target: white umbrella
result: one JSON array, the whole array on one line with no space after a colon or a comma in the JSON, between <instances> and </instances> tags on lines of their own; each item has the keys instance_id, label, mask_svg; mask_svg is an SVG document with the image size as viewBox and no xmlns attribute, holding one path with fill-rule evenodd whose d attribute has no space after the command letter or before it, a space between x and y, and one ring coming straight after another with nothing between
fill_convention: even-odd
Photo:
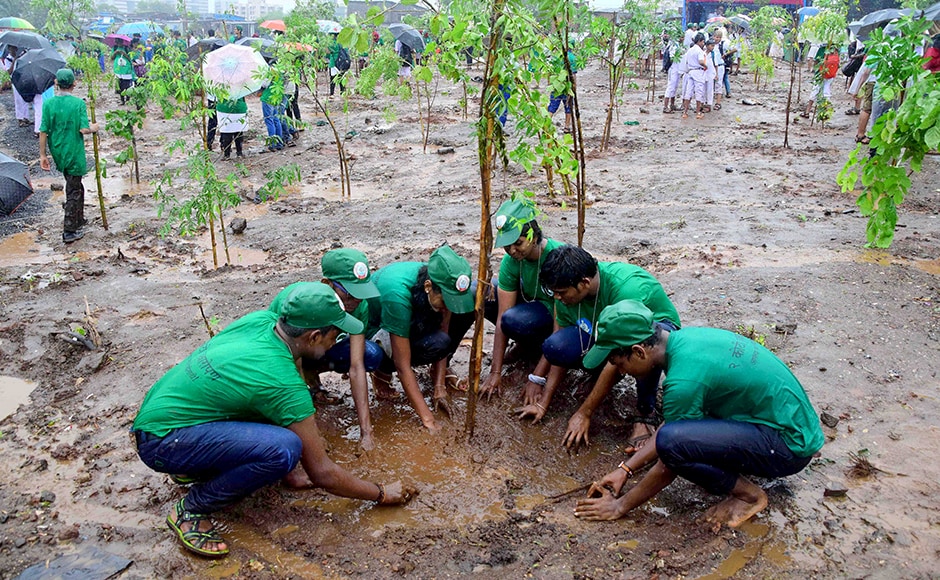
<instances>
[{"instance_id":1,"label":"white umbrella","mask_svg":"<svg viewBox=\"0 0 940 580\"><path fill-rule=\"evenodd\" d=\"M331 20L316 20L317 24L319 28L320 32L327 34L336 33L338 34L342 30L342 26L338 22Z\"/></svg>"},{"instance_id":2,"label":"white umbrella","mask_svg":"<svg viewBox=\"0 0 940 580\"><path fill-rule=\"evenodd\" d=\"M243 97L260 90L264 83L264 74L269 68L262 55L251 47L234 44L228 44L207 54L203 68L203 74L206 80L228 88L230 100Z\"/></svg>"}]
</instances>

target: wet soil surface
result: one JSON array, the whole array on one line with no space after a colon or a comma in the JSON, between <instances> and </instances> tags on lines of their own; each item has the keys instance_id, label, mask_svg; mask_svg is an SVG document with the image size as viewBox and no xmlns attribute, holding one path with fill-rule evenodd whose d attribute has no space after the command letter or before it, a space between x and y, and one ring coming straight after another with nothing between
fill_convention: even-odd
<instances>
[{"instance_id":1,"label":"wet soil surface","mask_svg":"<svg viewBox=\"0 0 940 580\"><path fill-rule=\"evenodd\" d=\"M584 246L600 259L630 261L653 271L673 298L685 324L729 328L761 339L792 367L829 425L823 454L798 476L766 482L770 508L737 530L709 531L699 518L717 499L680 480L625 519L610 523L581 522L572 516L576 494L556 497L604 475L622 459L634 394L628 378L591 422L591 448L569 455L560 445L568 419L589 389L585 377L572 373L539 426L512 417L528 362L508 368L502 399L480 403L474 436L463 433L464 395L454 394L459 412L440 437L429 437L407 405L372 401L378 451L362 455L347 382L325 374L326 387L344 396L342 404L319 409L319 424L334 460L358 475L379 481L406 480L422 492L407 508L381 508L315 491L266 488L217 516L234 552L220 563L192 557L179 548L162 521L184 491L140 463L127 432L145 392L157 378L208 338L200 307L219 328L268 303L278 290L297 279L319 279L319 256L336 244L363 249L377 268L396 260L421 260L445 240L475 264L479 219L475 140L457 104L459 88L437 96L429 150L422 150L415 102L351 98L348 122L353 199L340 201L335 145L308 97L302 101L307 128L298 147L262 154L260 137L251 141L240 188L247 197L261 185L263 172L289 162L300 163L304 180L279 199L258 205L247 202L224 217L248 219L244 234L228 236L231 264L213 270L208 235L162 238L148 181L183 162L162 149L178 133L178 122L149 119L140 138L143 185L130 183L127 168L111 164L104 186L110 229L102 230L93 176L86 177L88 234L72 246L61 245L61 176L34 168L35 201L0 230L0 374L31 381L32 395L0 424L0 578L12 578L29 565L91 545L135 561L123 577L291 578L497 575L501 577L650 578L922 578L935 577L940 538L940 465L937 461L940 371L940 200L940 158L929 157L902 209L895 245L888 251L863 249L865 221L854 209L855 193L842 194L833 180L852 147L856 118L843 115L850 99L836 89L836 117L826 126L791 125L790 148L782 148L786 71L759 92L745 76L732 77L735 98L701 121L664 114L640 92L628 93L615 119L611 150L599 153L606 94L603 71L593 67L579 75L590 197ZM500 199L523 187L537 192L548 236L575 241L575 204L548 197L544 177L511 164L493 180ZM35 161L34 142L18 134L6 95L3 146L22 161ZM92 352L68 337L77 327L98 329L103 347ZM124 145L104 133L102 154L111 160ZM465 374L469 348L463 346L454 363ZM22 385L4 378L0 388L23 395ZM260 126L259 104L252 102L252 124ZM220 158L217 165L225 174L236 167ZM763 104L745 107L742 96Z\"/></svg>"}]
</instances>

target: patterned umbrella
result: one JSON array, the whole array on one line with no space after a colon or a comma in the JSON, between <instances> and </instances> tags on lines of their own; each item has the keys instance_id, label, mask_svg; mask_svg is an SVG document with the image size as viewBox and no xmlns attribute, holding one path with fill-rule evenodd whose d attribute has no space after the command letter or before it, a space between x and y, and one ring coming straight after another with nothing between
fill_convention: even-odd
<instances>
[{"instance_id":1,"label":"patterned umbrella","mask_svg":"<svg viewBox=\"0 0 940 580\"><path fill-rule=\"evenodd\" d=\"M9 216L27 199L32 195L33 189L29 177L29 171L26 165L1 153L0 154L0 213Z\"/></svg>"},{"instance_id":2,"label":"patterned umbrella","mask_svg":"<svg viewBox=\"0 0 940 580\"><path fill-rule=\"evenodd\" d=\"M32 24L24 19L16 17L6 17L4 18L0 18L0 29L10 29L33 30L36 28Z\"/></svg>"},{"instance_id":3,"label":"patterned umbrella","mask_svg":"<svg viewBox=\"0 0 940 580\"><path fill-rule=\"evenodd\" d=\"M190 61L193 61L205 54L211 52L229 43L226 40L217 38L208 38L200 40L195 44L188 47L186 51Z\"/></svg>"},{"instance_id":4,"label":"patterned umbrella","mask_svg":"<svg viewBox=\"0 0 940 580\"><path fill-rule=\"evenodd\" d=\"M264 83L263 75L269 67L261 54L249 46L229 44L207 54L203 69L203 76L209 81L227 88L230 100L246 96L261 89Z\"/></svg>"},{"instance_id":5,"label":"patterned umbrella","mask_svg":"<svg viewBox=\"0 0 940 580\"><path fill-rule=\"evenodd\" d=\"M53 48L52 43L44 37L36 33L22 30L10 30L0 33L0 45L7 46L14 46L23 50L45 48Z\"/></svg>"},{"instance_id":6,"label":"patterned umbrella","mask_svg":"<svg viewBox=\"0 0 940 580\"><path fill-rule=\"evenodd\" d=\"M317 24L319 28L320 32L328 34L333 33L338 33L342 31L342 26L338 22L331 20L316 20Z\"/></svg>"}]
</instances>

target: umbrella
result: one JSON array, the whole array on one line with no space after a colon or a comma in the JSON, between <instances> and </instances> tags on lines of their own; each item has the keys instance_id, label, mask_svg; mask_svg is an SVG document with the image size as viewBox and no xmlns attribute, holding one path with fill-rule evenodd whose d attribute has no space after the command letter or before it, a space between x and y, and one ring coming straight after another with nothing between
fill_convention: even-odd
<instances>
[{"instance_id":1,"label":"umbrella","mask_svg":"<svg viewBox=\"0 0 940 580\"><path fill-rule=\"evenodd\" d=\"M197 59L204 54L211 52L229 43L226 40L218 38L209 38L200 40L195 44L188 47L186 51L190 61Z\"/></svg>"},{"instance_id":2,"label":"umbrella","mask_svg":"<svg viewBox=\"0 0 940 580\"><path fill-rule=\"evenodd\" d=\"M728 18L721 16L714 16L716 17L709 18L706 22L706 24L712 24L717 23L724 24L730 22Z\"/></svg>"},{"instance_id":3,"label":"umbrella","mask_svg":"<svg viewBox=\"0 0 940 580\"><path fill-rule=\"evenodd\" d=\"M342 31L342 26L338 22L331 20L316 20L317 24L319 28L320 32L328 34L333 33L338 33Z\"/></svg>"},{"instance_id":4,"label":"umbrella","mask_svg":"<svg viewBox=\"0 0 940 580\"><path fill-rule=\"evenodd\" d=\"M399 23L389 25L389 29L397 40L410 47L417 52L422 52L425 46L423 37L416 29L406 24Z\"/></svg>"},{"instance_id":5,"label":"umbrella","mask_svg":"<svg viewBox=\"0 0 940 580\"><path fill-rule=\"evenodd\" d=\"M150 34L154 34L163 31L152 22L142 21L123 24L117 31L118 34L129 36L133 36L135 34L140 34L142 39L146 39Z\"/></svg>"},{"instance_id":6,"label":"umbrella","mask_svg":"<svg viewBox=\"0 0 940 580\"><path fill-rule=\"evenodd\" d=\"M925 9L921 17L933 22L940 21L940 2L939 2Z\"/></svg>"},{"instance_id":7,"label":"umbrella","mask_svg":"<svg viewBox=\"0 0 940 580\"><path fill-rule=\"evenodd\" d=\"M268 38L254 37L243 37L234 43L238 45L249 46L258 50L268 48L276 45L275 41Z\"/></svg>"},{"instance_id":8,"label":"umbrella","mask_svg":"<svg viewBox=\"0 0 940 580\"><path fill-rule=\"evenodd\" d=\"M283 20L268 20L263 22L258 26L274 31L286 32L286 26Z\"/></svg>"},{"instance_id":9,"label":"umbrella","mask_svg":"<svg viewBox=\"0 0 940 580\"><path fill-rule=\"evenodd\" d=\"M15 46L21 49L26 49L53 48L52 43L42 36L36 33L27 31L17 31L11 30L0 33L0 45L11 46Z\"/></svg>"},{"instance_id":10,"label":"umbrella","mask_svg":"<svg viewBox=\"0 0 940 580\"><path fill-rule=\"evenodd\" d=\"M736 25L745 30L750 30L750 25L749 21L745 18L741 16L733 16L729 18L730 22Z\"/></svg>"},{"instance_id":11,"label":"umbrella","mask_svg":"<svg viewBox=\"0 0 940 580\"><path fill-rule=\"evenodd\" d=\"M16 17L6 17L4 18L0 18L0 28L9 29L34 30L35 28L32 24L24 19Z\"/></svg>"},{"instance_id":12,"label":"umbrella","mask_svg":"<svg viewBox=\"0 0 940 580\"><path fill-rule=\"evenodd\" d=\"M0 214L11 216L23 202L32 195L33 189L29 177L29 171L26 165L1 153L0 154Z\"/></svg>"},{"instance_id":13,"label":"umbrella","mask_svg":"<svg viewBox=\"0 0 940 580\"><path fill-rule=\"evenodd\" d=\"M11 79L14 86L24 99L29 101L36 95L42 94L54 84L56 72L67 65L64 59L54 48L30 49L21 57L15 63Z\"/></svg>"},{"instance_id":14,"label":"umbrella","mask_svg":"<svg viewBox=\"0 0 940 580\"><path fill-rule=\"evenodd\" d=\"M874 30L883 27L891 21L913 13L911 9L896 9L890 8L880 10L867 14L860 19L849 24L848 27L856 37L864 39Z\"/></svg>"},{"instance_id":15,"label":"umbrella","mask_svg":"<svg viewBox=\"0 0 940 580\"><path fill-rule=\"evenodd\" d=\"M817 15L820 11L820 9L816 7L812 6L806 6L797 10L796 12L798 15L808 17Z\"/></svg>"},{"instance_id":16,"label":"umbrella","mask_svg":"<svg viewBox=\"0 0 940 580\"><path fill-rule=\"evenodd\" d=\"M206 80L223 86L228 89L230 99L235 99L243 97L260 90L264 84L263 74L269 67L259 52L250 47L236 44L228 44L208 54L203 69L203 74Z\"/></svg>"},{"instance_id":17,"label":"umbrella","mask_svg":"<svg viewBox=\"0 0 940 580\"><path fill-rule=\"evenodd\" d=\"M129 46L132 40L130 37L122 34L112 34L114 33L106 35L103 39L103 42L109 46L114 47L115 45L122 44L125 46Z\"/></svg>"}]
</instances>

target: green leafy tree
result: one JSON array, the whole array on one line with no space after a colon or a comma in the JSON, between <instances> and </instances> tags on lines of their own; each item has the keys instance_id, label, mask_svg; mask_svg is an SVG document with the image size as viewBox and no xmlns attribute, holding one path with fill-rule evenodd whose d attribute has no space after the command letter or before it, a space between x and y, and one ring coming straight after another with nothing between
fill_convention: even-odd
<instances>
[{"instance_id":1,"label":"green leafy tree","mask_svg":"<svg viewBox=\"0 0 940 580\"><path fill-rule=\"evenodd\" d=\"M45 30L54 33L71 34L77 36L81 36L81 26L85 18L94 15L97 9L94 0L32 0L31 6L35 12L46 14Z\"/></svg>"},{"instance_id":2,"label":"green leafy tree","mask_svg":"<svg viewBox=\"0 0 940 580\"><path fill-rule=\"evenodd\" d=\"M870 146L858 145L836 179L844 192L853 191L860 181L863 191L856 200L861 213L868 217L866 235L868 247L888 248L893 240L897 219L897 206L901 204L911 187L911 175L921 171L924 155L940 146L940 75L922 69L923 59L915 51L930 23L923 20L913 20L909 17L901 20L897 27L901 36L885 36L883 29L872 32L866 65L872 68L877 78L876 97L889 103L900 101L899 106L890 109L873 122Z\"/></svg>"},{"instance_id":3,"label":"green leafy tree","mask_svg":"<svg viewBox=\"0 0 940 580\"><path fill-rule=\"evenodd\" d=\"M754 72L754 82L759 88L762 77L767 82L774 75L774 63L772 58L767 55L768 51L773 44L777 42L777 32L792 22L791 16L783 7L775 5L768 5L760 8L751 20L750 46L742 51L742 64L751 68Z\"/></svg>"}]
</instances>

